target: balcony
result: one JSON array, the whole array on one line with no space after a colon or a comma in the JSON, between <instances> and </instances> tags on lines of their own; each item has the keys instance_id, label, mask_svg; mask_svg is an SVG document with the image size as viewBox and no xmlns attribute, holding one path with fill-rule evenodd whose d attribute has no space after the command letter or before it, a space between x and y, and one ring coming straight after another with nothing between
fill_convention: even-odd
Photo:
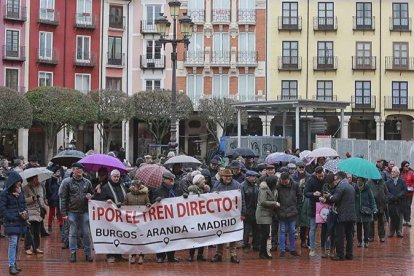
<instances>
[{"instance_id":1,"label":"balcony","mask_svg":"<svg viewBox=\"0 0 414 276\"><path fill-rule=\"evenodd\" d=\"M53 9L39 9L39 16L38 23L41 24L54 26L58 26L60 21L60 17L59 12L58 12Z\"/></svg>"},{"instance_id":2,"label":"balcony","mask_svg":"<svg viewBox=\"0 0 414 276\"><path fill-rule=\"evenodd\" d=\"M240 66L257 66L258 62L258 52L256 51L238 51L237 56L237 64Z\"/></svg>"},{"instance_id":3,"label":"balcony","mask_svg":"<svg viewBox=\"0 0 414 276\"><path fill-rule=\"evenodd\" d=\"M319 101L323 101L328 102L337 101L337 95L313 95L313 100Z\"/></svg>"},{"instance_id":4,"label":"balcony","mask_svg":"<svg viewBox=\"0 0 414 276\"><path fill-rule=\"evenodd\" d=\"M301 31L302 29L302 17L300 16L293 17L279 16L278 19L278 30L281 31Z\"/></svg>"},{"instance_id":5,"label":"balcony","mask_svg":"<svg viewBox=\"0 0 414 276\"><path fill-rule=\"evenodd\" d=\"M89 53L90 57L88 58L77 58L77 55L75 51L73 58L73 62L75 66L80 67L95 67L96 63L97 57L95 53Z\"/></svg>"},{"instance_id":6,"label":"balcony","mask_svg":"<svg viewBox=\"0 0 414 276\"><path fill-rule=\"evenodd\" d=\"M298 95L278 95L277 98L277 100L297 100L301 98L301 97L296 96Z\"/></svg>"},{"instance_id":7,"label":"balcony","mask_svg":"<svg viewBox=\"0 0 414 276\"><path fill-rule=\"evenodd\" d=\"M124 30L125 28L126 17L124 16L119 16L111 14L109 16L109 28L111 29Z\"/></svg>"},{"instance_id":8,"label":"balcony","mask_svg":"<svg viewBox=\"0 0 414 276\"><path fill-rule=\"evenodd\" d=\"M414 71L414 58L412 57L401 57L387 56L385 60L385 70L394 71Z\"/></svg>"},{"instance_id":9,"label":"balcony","mask_svg":"<svg viewBox=\"0 0 414 276\"><path fill-rule=\"evenodd\" d=\"M394 110L405 111L413 111L414 109L414 100L412 96L403 97L385 96L384 97L384 108L385 110L389 110L396 111Z\"/></svg>"},{"instance_id":10,"label":"balcony","mask_svg":"<svg viewBox=\"0 0 414 276\"><path fill-rule=\"evenodd\" d=\"M293 57L289 56L283 57L284 56L279 56L278 59L278 70L281 71L300 71L302 68L302 61L301 57L296 57L298 56Z\"/></svg>"},{"instance_id":11,"label":"balcony","mask_svg":"<svg viewBox=\"0 0 414 276\"><path fill-rule=\"evenodd\" d=\"M107 66L112 67L124 67L125 65L125 53L113 53L107 52Z\"/></svg>"},{"instance_id":12,"label":"balcony","mask_svg":"<svg viewBox=\"0 0 414 276\"><path fill-rule=\"evenodd\" d=\"M335 16L333 17L314 17L313 21L314 25L314 31L337 31L337 17Z\"/></svg>"},{"instance_id":13,"label":"balcony","mask_svg":"<svg viewBox=\"0 0 414 276\"><path fill-rule=\"evenodd\" d=\"M212 23L215 24L229 24L230 22L230 9L213 9L212 12L213 18Z\"/></svg>"},{"instance_id":14,"label":"balcony","mask_svg":"<svg viewBox=\"0 0 414 276\"><path fill-rule=\"evenodd\" d=\"M314 65L314 70L317 71L336 71L338 66L338 60L337 56L321 56L317 57L314 57L313 61Z\"/></svg>"},{"instance_id":15,"label":"balcony","mask_svg":"<svg viewBox=\"0 0 414 276\"><path fill-rule=\"evenodd\" d=\"M27 14L26 7L22 6L19 6L15 7L11 5L7 5L7 4L3 6L3 19L5 20L21 22L25 22L27 19Z\"/></svg>"},{"instance_id":16,"label":"balcony","mask_svg":"<svg viewBox=\"0 0 414 276\"><path fill-rule=\"evenodd\" d=\"M412 23L412 19L411 17L405 18L398 18L390 17L390 31L401 32L411 32Z\"/></svg>"},{"instance_id":17,"label":"balcony","mask_svg":"<svg viewBox=\"0 0 414 276\"><path fill-rule=\"evenodd\" d=\"M376 107L376 96L352 96L351 99L351 108L354 109L375 109Z\"/></svg>"},{"instance_id":18,"label":"balcony","mask_svg":"<svg viewBox=\"0 0 414 276\"><path fill-rule=\"evenodd\" d=\"M2 50L2 59L5 61L12 61L23 62L26 60L25 53L25 46L11 47L10 46L8 47L5 45L3 45Z\"/></svg>"},{"instance_id":19,"label":"balcony","mask_svg":"<svg viewBox=\"0 0 414 276\"><path fill-rule=\"evenodd\" d=\"M188 51L184 53L184 66L204 66L205 60L205 52L203 51Z\"/></svg>"},{"instance_id":20,"label":"balcony","mask_svg":"<svg viewBox=\"0 0 414 276\"><path fill-rule=\"evenodd\" d=\"M205 10L203 9L198 9L190 10L190 8L187 12L187 14L190 18L191 17L193 23L197 25L198 24L204 24L205 18Z\"/></svg>"},{"instance_id":21,"label":"balcony","mask_svg":"<svg viewBox=\"0 0 414 276\"><path fill-rule=\"evenodd\" d=\"M239 9L238 12L238 22L239 24L243 24L250 25L248 24L255 25L256 23L256 9Z\"/></svg>"},{"instance_id":22,"label":"balcony","mask_svg":"<svg viewBox=\"0 0 414 276\"><path fill-rule=\"evenodd\" d=\"M230 55L231 57L230 51L212 51L211 54L211 65L216 66L230 66Z\"/></svg>"},{"instance_id":23,"label":"balcony","mask_svg":"<svg viewBox=\"0 0 414 276\"><path fill-rule=\"evenodd\" d=\"M140 68L143 69L165 69L165 65L166 57L163 55L159 55L158 54L159 58L153 58L153 56L143 55L141 55L140 58Z\"/></svg>"},{"instance_id":24,"label":"balcony","mask_svg":"<svg viewBox=\"0 0 414 276\"><path fill-rule=\"evenodd\" d=\"M353 30L356 31L374 31L375 29L375 18L374 16L370 17L359 17L353 16Z\"/></svg>"},{"instance_id":25,"label":"balcony","mask_svg":"<svg viewBox=\"0 0 414 276\"><path fill-rule=\"evenodd\" d=\"M48 49L41 49L43 50L37 49L38 56L37 57L37 62L38 64L53 65L57 65L58 63L58 55L57 50L53 49L54 50Z\"/></svg>"},{"instance_id":26,"label":"balcony","mask_svg":"<svg viewBox=\"0 0 414 276\"><path fill-rule=\"evenodd\" d=\"M76 20L74 26L75 28L86 29L94 30L96 27L96 16L89 13L76 13Z\"/></svg>"},{"instance_id":27,"label":"balcony","mask_svg":"<svg viewBox=\"0 0 414 276\"><path fill-rule=\"evenodd\" d=\"M360 70L361 71L369 71L376 70L376 57L374 56L352 56L352 69L356 71Z\"/></svg>"},{"instance_id":28,"label":"balcony","mask_svg":"<svg viewBox=\"0 0 414 276\"><path fill-rule=\"evenodd\" d=\"M140 29L141 34L146 34L144 33L151 34L158 33L156 27L155 23L153 21L141 20Z\"/></svg>"}]
</instances>

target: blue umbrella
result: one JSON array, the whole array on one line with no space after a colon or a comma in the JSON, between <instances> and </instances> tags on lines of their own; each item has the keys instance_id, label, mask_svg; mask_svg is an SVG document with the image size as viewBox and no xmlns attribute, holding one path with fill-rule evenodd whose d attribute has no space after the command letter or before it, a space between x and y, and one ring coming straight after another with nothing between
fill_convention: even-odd
<instances>
[{"instance_id":1,"label":"blue umbrella","mask_svg":"<svg viewBox=\"0 0 414 276\"><path fill-rule=\"evenodd\" d=\"M377 168L374 164L367 160L362 158L352 157L350 158L344 159L340 161L337 165L338 169L347 173L353 174L354 175L358 177L361 177L369 179L381 179L381 175Z\"/></svg>"},{"instance_id":2,"label":"blue umbrella","mask_svg":"<svg viewBox=\"0 0 414 276\"><path fill-rule=\"evenodd\" d=\"M287 163L292 162L296 162L300 159L298 157L284 153L277 152L268 155L265 160L265 163L270 164L274 164L280 162L285 162Z\"/></svg>"}]
</instances>

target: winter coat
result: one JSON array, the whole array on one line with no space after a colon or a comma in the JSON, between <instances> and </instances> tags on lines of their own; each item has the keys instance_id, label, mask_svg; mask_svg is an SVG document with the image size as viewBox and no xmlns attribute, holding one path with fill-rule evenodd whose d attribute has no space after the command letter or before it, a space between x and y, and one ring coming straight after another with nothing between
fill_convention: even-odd
<instances>
[{"instance_id":1,"label":"winter coat","mask_svg":"<svg viewBox=\"0 0 414 276\"><path fill-rule=\"evenodd\" d=\"M206 192L206 190L209 191L210 187L209 185L205 184L203 188L201 188L197 185L193 184L189 186L188 187L188 192L191 194L202 194Z\"/></svg>"},{"instance_id":2,"label":"winter coat","mask_svg":"<svg viewBox=\"0 0 414 276\"><path fill-rule=\"evenodd\" d=\"M277 201L280 203L280 207L277 209L277 213L279 220L285 221L289 221L297 219L297 217L301 208L302 201L301 200L301 194L300 189L298 184L291 179L287 185L283 185L279 182L276 187L278 193L278 197Z\"/></svg>"},{"instance_id":3,"label":"winter coat","mask_svg":"<svg viewBox=\"0 0 414 276\"><path fill-rule=\"evenodd\" d=\"M241 172L237 175L233 175L233 179L240 183L244 182L246 178L244 174Z\"/></svg>"},{"instance_id":4,"label":"winter coat","mask_svg":"<svg viewBox=\"0 0 414 276\"><path fill-rule=\"evenodd\" d=\"M334 203L337 208L338 216L338 223L345 222L355 222L356 218L355 211L355 188L349 183L347 179L342 179L336 186L334 194L329 197L328 203Z\"/></svg>"},{"instance_id":5,"label":"winter coat","mask_svg":"<svg viewBox=\"0 0 414 276\"><path fill-rule=\"evenodd\" d=\"M241 215L245 217L246 220L251 221L255 221L256 212L258 197L259 190L258 186L254 183L252 184L246 179L245 181L241 183L242 206L242 208Z\"/></svg>"},{"instance_id":6,"label":"winter coat","mask_svg":"<svg viewBox=\"0 0 414 276\"><path fill-rule=\"evenodd\" d=\"M78 180L72 177L68 177L63 180L61 184L59 198L60 196L60 207L62 216L67 216L68 212L79 213L83 213L88 212L88 201L86 197L87 193L93 194L93 190L91 182L87 179L83 177Z\"/></svg>"},{"instance_id":7,"label":"winter coat","mask_svg":"<svg viewBox=\"0 0 414 276\"><path fill-rule=\"evenodd\" d=\"M374 197L371 190L369 185L365 183L362 189L357 188L355 196L355 204L356 222L358 223L369 222L373 221L373 214L377 212L377 208ZM362 207L368 208L371 210L371 214L365 214L361 213Z\"/></svg>"},{"instance_id":8,"label":"winter coat","mask_svg":"<svg viewBox=\"0 0 414 276\"><path fill-rule=\"evenodd\" d=\"M44 200L43 188L41 184L40 184L36 187L35 188L31 183L26 184L22 189L24 193L29 215L29 221L35 221L40 222L44 219L41 216L41 208L46 208Z\"/></svg>"},{"instance_id":9,"label":"winter coat","mask_svg":"<svg viewBox=\"0 0 414 276\"><path fill-rule=\"evenodd\" d=\"M60 178L53 177L49 179L47 179L45 184L46 192L46 196L48 203L49 207L59 207L59 191L61 180Z\"/></svg>"},{"instance_id":10,"label":"winter coat","mask_svg":"<svg viewBox=\"0 0 414 276\"><path fill-rule=\"evenodd\" d=\"M410 189L414 189L414 171L410 169L407 172L403 171L400 173L400 177L404 180L407 187L407 188L410 187ZM414 191L410 191L406 190L405 193L408 196L413 196L414 192Z\"/></svg>"},{"instance_id":11,"label":"winter coat","mask_svg":"<svg viewBox=\"0 0 414 276\"><path fill-rule=\"evenodd\" d=\"M314 192L318 191L322 193L323 186L325 182L323 179L323 181L319 181L316 176L317 175L312 175L306 184L305 188L304 193L307 198L309 198L308 212L308 216L311 218L315 218L316 214L316 203L319 202L319 196L313 196Z\"/></svg>"},{"instance_id":12,"label":"winter coat","mask_svg":"<svg viewBox=\"0 0 414 276\"><path fill-rule=\"evenodd\" d=\"M149 196L149 190L146 186L142 185L141 185L139 189L137 187L133 186L130 187L129 191L126 196L125 205L146 205L150 203Z\"/></svg>"},{"instance_id":13,"label":"winter coat","mask_svg":"<svg viewBox=\"0 0 414 276\"><path fill-rule=\"evenodd\" d=\"M19 194L20 195L16 198L9 189L17 182L22 180L21 176L16 172L11 172L6 180L4 190L0 194L0 215L3 219L4 228L7 235L20 235L25 233L27 228L27 222L20 217L19 212L27 211L27 207L23 191Z\"/></svg>"},{"instance_id":14,"label":"winter coat","mask_svg":"<svg viewBox=\"0 0 414 276\"><path fill-rule=\"evenodd\" d=\"M159 196L161 199L175 197L181 196L183 193L183 192L177 184L174 184L171 188L166 186L163 182L153 193L153 197L151 199L151 203L154 203ZM170 192L171 189L171 194Z\"/></svg>"},{"instance_id":15,"label":"winter coat","mask_svg":"<svg viewBox=\"0 0 414 276\"><path fill-rule=\"evenodd\" d=\"M271 191L266 182L263 182L259 184L258 200L256 212L256 220L257 224L269 224L269 226L272 222L272 218L275 213L275 209L277 208L277 199L278 197L277 190Z\"/></svg>"},{"instance_id":16,"label":"winter coat","mask_svg":"<svg viewBox=\"0 0 414 276\"><path fill-rule=\"evenodd\" d=\"M120 203L121 204L125 201L127 192L128 191L127 189L121 181L117 183L114 183L110 181L109 181L102 187L102 191L100 197L99 195L99 200L102 201L110 200L116 204Z\"/></svg>"},{"instance_id":17,"label":"winter coat","mask_svg":"<svg viewBox=\"0 0 414 276\"><path fill-rule=\"evenodd\" d=\"M213 187L213 191L217 192L224 191L237 190L241 188L241 187L240 183L233 179L232 178L232 182L229 184L228 185L223 183L222 181L216 182L215 186Z\"/></svg>"},{"instance_id":18,"label":"winter coat","mask_svg":"<svg viewBox=\"0 0 414 276\"><path fill-rule=\"evenodd\" d=\"M369 185L374 197L378 212L382 214L386 212L387 206L387 196L388 192L387 188L383 179L379 180L370 180L366 183Z\"/></svg>"},{"instance_id":19,"label":"winter coat","mask_svg":"<svg viewBox=\"0 0 414 276\"><path fill-rule=\"evenodd\" d=\"M406 185L405 181L401 178L399 177L396 184L394 184L394 181L395 180L391 179L385 182L388 191L387 200L388 204L398 208L398 209L402 210L404 207L404 201L403 201L405 194L406 189Z\"/></svg>"}]
</instances>

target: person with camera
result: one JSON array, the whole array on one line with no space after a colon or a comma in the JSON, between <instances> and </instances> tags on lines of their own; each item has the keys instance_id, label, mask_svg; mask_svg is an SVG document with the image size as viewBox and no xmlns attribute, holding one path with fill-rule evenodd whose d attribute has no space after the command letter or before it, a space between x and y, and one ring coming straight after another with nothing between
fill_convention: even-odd
<instances>
[{"instance_id":1,"label":"person with camera","mask_svg":"<svg viewBox=\"0 0 414 276\"><path fill-rule=\"evenodd\" d=\"M3 218L4 222L5 232L8 237L9 244L8 247L8 253L9 271L10 275L17 275L21 270L17 265L16 259L18 255L19 239L20 235L25 234L27 227L27 221L29 218L27 207L23 191L21 186L22 182L21 176L16 172L11 172L5 184L5 188L0 195L0 214Z\"/></svg>"}]
</instances>

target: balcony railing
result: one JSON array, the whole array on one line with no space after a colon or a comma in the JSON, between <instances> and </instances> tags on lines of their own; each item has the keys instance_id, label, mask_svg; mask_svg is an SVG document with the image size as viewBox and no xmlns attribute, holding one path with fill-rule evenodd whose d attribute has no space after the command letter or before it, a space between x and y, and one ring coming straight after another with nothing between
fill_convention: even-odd
<instances>
[{"instance_id":1,"label":"balcony railing","mask_svg":"<svg viewBox=\"0 0 414 276\"><path fill-rule=\"evenodd\" d=\"M111 66L122 67L125 65L125 53L121 53L115 54L108 52L107 53L107 65Z\"/></svg>"},{"instance_id":2,"label":"balcony railing","mask_svg":"<svg viewBox=\"0 0 414 276\"><path fill-rule=\"evenodd\" d=\"M239 9L238 12L238 20L239 24L256 24L256 9Z\"/></svg>"},{"instance_id":3,"label":"balcony railing","mask_svg":"<svg viewBox=\"0 0 414 276\"><path fill-rule=\"evenodd\" d=\"M53 9L39 9L39 17L38 22L39 24L43 24L55 26L58 26L60 21L60 17L59 12L58 12Z\"/></svg>"},{"instance_id":4,"label":"balcony railing","mask_svg":"<svg viewBox=\"0 0 414 276\"><path fill-rule=\"evenodd\" d=\"M353 30L356 31L374 31L375 29L375 18L374 16L368 17L361 17L353 16Z\"/></svg>"},{"instance_id":5,"label":"balcony railing","mask_svg":"<svg viewBox=\"0 0 414 276\"><path fill-rule=\"evenodd\" d=\"M238 65L243 66L257 66L258 62L258 52L256 51L238 51L237 56L237 61Z\"/></svg>"},{"instance_id":6,"label":"balcony railing","mask_svg":"<svg viewBox=\"0 0 414 276\"><path fill-rule=\"evenodd\" d=\"M166 57L163 55L159 55L158 57L160 58L155 58L152 56L145 55L141 55L140 58L140 67L143 69L165 69L165 65Z\"/></svg>"},{"instance_id":7,"label":"balcony railing","mask_svg":"<svg viewBox=\"0 0 414 276\"><path fill-rule=\"evenodd\" d=\"M231 56L230 51L212 51L211 54L211 64L213 65L217 65L221 66L226 65L230 65L230 58Z\"/></svg>"},{"instance_id":8,"label":"balcony railing","mask_svg":"<svg viewBox=\"0 0 414 276\"><path fill-rule=\"evenodd\" d=\"M282 57L284 56L279 56L278 59L278 70L281 71L298 71L302 69L302 61L301 57L299 57L295 56L295 57L290 56Z\"/></svg>"},{"instance_id":9,"label":"balcony railing","mask_svg":"<svg viewBox=\"0 0 414 276\"><path fill-rule=\"evenodd\" d=\"M338 64L338 60L336 56L320 56L318 57L314 57L313 64L314 62L314 70L319 71L328 71L337 70Z\"/></svg>"},{"instance_id":10,"label":"balcony railing","mask_svg":"<svg viewBox=\"0 0 414 276\"><path fill-rule=\"evenodd\" d=\"M96 64L97 57L95 53L89 53L90 57L88 58L78 58L76 53L75 51L73 58L74 65L80 67L94 67Z\"/></svg>"},{"instance_id":11,"label":"balcony railing","mask_svg":"<svg viewBox=\"0 0 414 276\"><path fill-rule=\"evenodd\" d=\"M58 63L58 54L57 50L53 49L42 49L44 50L37 49L38 56L37 57L37 63L42 64L53 65L57 65Z\"/></svg>"},{"instance_id":12,"label":"balcony railing","mask_svg":"<svg viewBox=\"0 0 414 276\"><path fill-rule=\"evenodd\" d=\"M328 102L333 101L337 101L337 95L313 95L313 100L320 101L326 101Z\"/></svg>"},{"instance_id":13,"label":"balcony railing","mask_svg":"<svg viewBox=\"0 0 414 276\"><path fill-rule=\"evenodd\" d=\"M96 27L96 16L90 13L76 13L76 17L75 24L74 23L75 28L91 29L95 29Z\"/></svg>"},{"instance_id":14,"label":"balcony railing","mask_svg":"<svg viewBox=\"0 0 414 276\"><path fill-rule=\"evenodd\" d=\"M215 24L231 23L230 22L230 9L213 9L212 13L213 17L212 23Z\"/></svg>"},{"instance_id":15,"label":"balcony railing","mask_svg":"<svg viewBox=\"0 0 414 276\"><path fill-rule=\"evenodd\" d=\"M351 105L352 109L375 109L376 107L376 96L352 96L351 99Z\"/></svg>"},{"instance_id":16,"label":"balcony railing","mask_svg":"<svg viewBox=\"0 0 414 276\"><path fill-rule=\"evenodd\" d=\"M283 16L279 16L278 19L278 27L279 31L301 31L302 29L302 17L300 16L291 17Z\"/></svg>"},{"instance_id":17,"label":"balcony railing","mask_svg":"<svg viewBox=\"0 0 414 276\"><path fill-rule=\"evenodd\" d=\"M331 17L314 17L314 31L336 31L337 29L337 17L335 16Z\"/></svg>"},{"instance_id":18,"label":"balcony railing","mask_svg":"<svg viewBox=\"0 0 414 276\"><path fill-rule=\"evenodd\" d=\"M410 17L406 18L402 18L390 17L390 31L405 32L411 32L412 24L412 18Z\"/></svg>"},{"instance_id":19,"label":"balcony railing","mask_svg":"<svg viewBox=\"0 0 414 276\"><path fill-rule=\"evenodd\" d=\"M352 56L352 69L355 70L376 70L376 57L374 56Z\"/></svg>"},{"instance_id":20,"label":"balcony railing","mask_svg":"<svg viewBox=\"0 0 414 276\"><path fill-rule=\"evenodd\" d=\"M414 57L401 57L388 56L385 60L385 70L396 71L414 71Z\"/></svg>"},{"instance_id":21,"label":"balcony railing","mask_svg":"<svg viewBox=\"0 0 414 276\"><path fill-rule=\"evenodd\" d=\"M296 96L298 95L278 95L277 98L277 100L297 100L301 98L301 97Z\"/></svg>"},{"instance_id":22,"label":"balcony railing","mask_svg":"<svg viewBox=\"0 0 414 276\"><path fill-rule=\"evenodd\" d=\"M27 12L26 7L22 6L18 6L18 8L15 8L15 7L11 5L5 4L3 7L3 16L4 20L10 20L14 21L25 22L27 19Z\"/></svg>"},{"instance_id":23,"label":"balcony railing","mask_svg":"<svg viewBox=\"0 0 414 276\"><path fill-rule=\"evenodd\" d=\"M121 30L125 29L125 23L126 17L125 16L121 16L110 14L109 17L109 28L115 29L119 29Z\"/></svg>"},{"instance_id":24,"label":"balcony railing","mask_svg":"<svg viewBox=\"0 0 414 276\"><path fill-rule=\"evenodd\" d=\"M3 45L2 50L2 59L4 60L13 61L17 61L22 62L26 60L25 53L25 46L20 46L16 48L12 49L11 49L5 45Z\"/></svg>"},{"instance_id":25,"label":"balcony railing","mask_svg":"<svg viewBox=\"0 0 414 276\"><path fill-rule=\"evenodd\" d=\"M196 24L203 24L205 20L205 10L203 9L192 9L194 10L188 9L187 13L191 18L193 23Z\"/></svg>"},{"instance_id":26,"label":"balcony railing","mask_svg":"<svg viewBox=\"0 0 414 276\"><path fill-rule=\"evenodd\" d=\"M384 97L384 109L389 110L411 111L414 110L414 100L412 96L403 97L385 96Z\"/></svg>"},{"instance_id":27,"label":"balcony railing","mask_svg":"<svg viewBox=\"0 0 414 276\"><path fill-rule=\"evenodd\" d=\"M158 33L156 27L155 23L153 21L141 20L140 31L142 33Z\"/></svg>"},{"instance_id":28,"label":"balcony railing","mask_svg":"<svg viewBox=\"0 0 414 276\"><path fill-rule=\"evenodd\" d=\"M184 53L184 65L187 66L203 66L205 62L205 52L203 51L188 51Z\"/></svg>"}]
</instances>

